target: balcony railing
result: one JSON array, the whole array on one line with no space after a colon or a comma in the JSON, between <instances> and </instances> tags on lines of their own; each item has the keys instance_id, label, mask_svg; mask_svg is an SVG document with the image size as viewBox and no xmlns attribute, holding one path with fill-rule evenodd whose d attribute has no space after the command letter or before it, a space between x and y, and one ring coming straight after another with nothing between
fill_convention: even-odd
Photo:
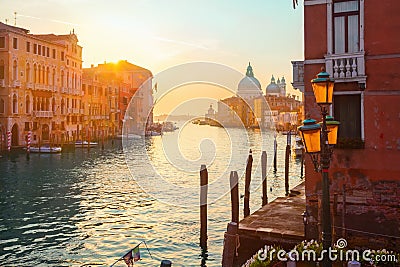
<instances>
[{"instance_id":1,"label":"balcony railing","mask_svg":"<svg viewBox=\"0 0 400 267\"><path fill-rule=\"evenodd\" d=\"M5 87L5 79L0 79L0 87Z\"/></svg>"},{"instance_id":2,"label":"balcony railing","mask_svg":"<svg viewBox=\"0 0 400 267\"><path fill-rule=\"evenodd\" d=\"M27 82L26 85L27 88L29 89L33 89L33 83L31 82Z\"/></svg>"},{"instance_id":3,"label":"balcony railing","mask_svg":"<svg viewBox=\"0 0 400 267\"><path fill-rule=\"evenodd\" d=\"M34 116L41 118L49 118L53 117L53 112L51 111L35 111L33 112Z\"/></svg>"},{"instance_id":4,"label":"balcony railing","mask_svg":"<svg viewBox=\"0 0 400 267\"><path fill-rule=\"evenodd\" d=\"M21 81L19 80L14 80L13 83L13 87L20 87L21 85Z\"/></svg>"},{"instance_id":5,"label":"balcony railing","mask_svg":"<svg viewBox=\"0 0 400 267\"><path fill-rule=\"evenodd\" d=\"M325 56L326 68L327 72L331 74L335 80L335 82L351 82L355 81L359 83L366 83L365 66L365 61L364 52L356 52L358 53L344 54L337 54L329 55Z\"/></svg>"}]
</instances>

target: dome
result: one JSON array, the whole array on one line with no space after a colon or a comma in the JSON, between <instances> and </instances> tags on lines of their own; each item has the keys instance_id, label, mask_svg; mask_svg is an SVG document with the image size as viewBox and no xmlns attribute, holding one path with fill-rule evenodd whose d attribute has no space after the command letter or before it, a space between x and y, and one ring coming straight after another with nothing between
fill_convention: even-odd
<instances>
[{"instance_id":1,"label":"dome","mask_svg":"<svg viewBox=\"0 0 400 267\"><path fill-rule=\"evenodd\" d=\"M249 66L247 68L246 76L239 82L238 87L238 95L239 95L246 98L256 97L261 95L262 94L261 89L261 85L257 78L254 77L254 74L251 66L249 62Z\"/></svg>"},{"instance_id":2,"label":"dome","mask_svg":"<svg viewBox=\"0 0 400 267\"><path fill-rule=\"evenodd\" d=\"M279 95L281 92L281 90L278 84L275 83L275 79L272 75L271 82L266 88L266 94L269 95L273 94L274 95Z\"/></svg>"}]
</instances>

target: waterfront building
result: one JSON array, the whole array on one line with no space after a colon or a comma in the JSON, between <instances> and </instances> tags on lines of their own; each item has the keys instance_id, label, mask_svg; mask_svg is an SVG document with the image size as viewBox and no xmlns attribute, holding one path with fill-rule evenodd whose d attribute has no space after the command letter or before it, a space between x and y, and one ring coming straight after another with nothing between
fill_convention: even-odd
<instances>
[{"instance_id":1,"label":"waterfront building","mask_svg":"<svg viewBox=\"0 0 400 267\"><path fill-rule=\"evenodd\" d=\"M245 77L239 82L238 87L237 96L232 97L218 101L218 109L217 118L226 125L231 126L239 126L240 122L234 117L237 116L245 127L260 127L275 128L281 130L287 130L295 128L303 118L302 103L296 96L286 95L286 82L284 77L276 81L273 75L270 83L266 88L265 96L262 92L261 84L254 75L252 67L249 62Z\"/></svg>"},{"instance_id":2,"label":"waterfront building","mask_svg":"<svg viewBox=\"0 0 400 267\"><path fill-rule=\"evenodd\" d=\"M305 110L312 118L318 119L320 115L312 90L311 81L323 66L335 80L334 97L331 113L340 123L338 144L334 150L329 174L330 180L330 192L333 218L334 240L343 237L347 239L350 247L361 246L373 248L399 249L400 245L400 165L399 107L400 99L400 77L398 73L400 66L400 38L398 34L400 19L397 13L400 7L400 2L394 0L380 1L376 0L326 1L304 0L304 37L305 57L303 62L293 61L294 87L304 88ZM307 234L308 239L317 238L320 232L321 216L319 206L321 199L321 173L315 173L311 160L307 157L306 164L306 199L308 215Z\"/></svg>"},{"instance_id":3,"label":"waterfront building","mask_svg":"<svg viewBox=\"0 0 400 267\"><path fill-rule=\"evenodd\" d=\"M91 126L98 130L106 125L107 131L107 135L111 135L122 134L122 128L125 121L127 127L134 131L140 131L142 126L153 123L152 107L153 103L152 90L152 74L149 70L133 64L125 60L121 60L116 63L109 63L99 64L95 68L92 64L91 68L84 69L85 78L84 83L94 86L93 79L97 78L98 87L108 88L103 93L104 100L97 99L99 106L101 103L103 115L102 119ZM84 97L85 105L90 104L90 101L97 101L92 96L88 98ZM130 111L128 115L125 114L131 101ZM110 119L105 118L104 115L108 115Z\"/></svg>"},{"instance_id":4,"label":"waterfront building","mask_svg":"<svg viewBox=\"0 0 400 267\"><path fill-rule=\"evenodd\" d=\"M48 143L61 143L73 139L77 136L82 119L80 111L82 93L81 89L82 69L82 48L78 43L78 38L74 32L65 35L45 34L30 34L29 30L0 23L0 131L2 150L6 145L6 133L11 132L11 147L25 146L28 132L32 133L31 144Z\"/></svg>"}]
</instances>

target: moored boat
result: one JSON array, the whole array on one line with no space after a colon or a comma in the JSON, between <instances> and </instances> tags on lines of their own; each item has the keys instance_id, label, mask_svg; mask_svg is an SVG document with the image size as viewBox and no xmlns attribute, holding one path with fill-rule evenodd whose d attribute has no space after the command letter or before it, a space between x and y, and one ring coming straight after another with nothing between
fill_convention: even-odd
<instances>
[{"instance_id":1,"label":"moored boat","mask_svg":"<svg viewBox=\"0 0 400 267\"><path fill-rule=\"evenodd\" d=\"M91 142L83 141L83 142L79 140L75 142L75 147L79 148L80 147L86 147L87 149L88 145L90 147L95 147L99 144L96 142Z\"/></svg>"},{"instance_id":2,"label":"moored boat","mask_svg":"<svg viewBox=\"0 0 400 267\"><path fill-rule=\"evenodd\" d=\"M56 147L58 146L53 147L47 146L42 146L38 147L30 147L30 153L61 153L62 149L61 147Z\"/></svg>"}]
</instances>

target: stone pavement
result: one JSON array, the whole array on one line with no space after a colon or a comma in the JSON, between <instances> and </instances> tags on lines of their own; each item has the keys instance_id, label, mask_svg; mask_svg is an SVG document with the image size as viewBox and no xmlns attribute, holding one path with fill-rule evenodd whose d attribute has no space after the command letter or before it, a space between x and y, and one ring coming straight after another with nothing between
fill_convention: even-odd
<instances>
[{"instance_id":1,"label":"stone pavement","mask_svg":"<svg viewBox=\"0 0 400 267\"><path fill-rule=\"evenodd\" d=\"M302 214L305 210L306 206L305 193L305 187L304 182L291 190L292 194L287 197L280 197L266 205L249 216L240 221L238 233L240 237L240 246L238 250L239 254L239 262L241 262L255 253L260 248L267 244L278 244L287 249L291 249L297 244L304 240L304 227Z\"/></svg>"}]
</instances>

